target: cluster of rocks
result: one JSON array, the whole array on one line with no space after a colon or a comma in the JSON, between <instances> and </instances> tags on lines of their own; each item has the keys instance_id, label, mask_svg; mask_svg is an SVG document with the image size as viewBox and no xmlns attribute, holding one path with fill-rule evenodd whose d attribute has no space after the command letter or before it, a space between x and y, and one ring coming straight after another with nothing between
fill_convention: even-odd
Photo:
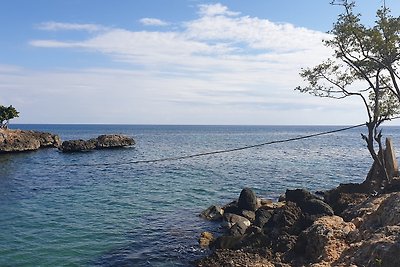
<instances>
[{"instance_id":1,"label":"cluster of rocks","mask_svg":"<svg viewBox=\"0 0 400 267\"><path fill-rule=\"evenodd\" d=\"M113 134L111 135L101 135L96 138L91 139L87 140L76 140L64 141L59 148L62 152L79 152L92 150L97 149L117 148L122 147L134 145L135 143L134 139L130 137L123 135Z\"/></svg>"},{"instance_id":2,"label":"cluster of rocks","mask_svg":"<svg viewBox=\"0 0 400 267\"><path fill-rule=\"evenodd\" d=\"M31 151L46 147L59 147L61 143L59 136L54 134L42 132L34 131L15 130L5 129L0 129L0 153L20 152L27 151Z\"/></svg>"},{"instance_id":3,"label":"cluster of rocks","mask_svg":"<svg viewBox=\"0 0 400 267\"><path fill-rule=\"evenodd\" d=\"M201 216L209 220L220 221L222 226L226 229L224 234L215 239L209 232L202 233L200 240L200 246L212 248L212 254L196 262L196 266L311 266L315 267L330 266L400 266L400 199L400 192L389 192L378 195L363 193L359 184L343 185L320 196L303 189L288 190L277 202L257 198L254 192L248 188L243 189L238 200L221 207L213 206L202 212Z\"/></svg>"},{"instance_id":4,"label":"cluster of rocks","mask_svg":"<svg viewBox=\"0 0 400 267\"><path fill-rule=\"evenodd\" d=\"M0 129L0 153L8 153L30 151L48 147L57 148L64 152L73 152L86 151L96 149L116 148L134 145L135 143L133 138L123 135L116 134L106 135L101 135L96 138L88 140L73 140L61 142L59 135L43 132L26 130L22 130Z\"/></svg>"}]
</instances>

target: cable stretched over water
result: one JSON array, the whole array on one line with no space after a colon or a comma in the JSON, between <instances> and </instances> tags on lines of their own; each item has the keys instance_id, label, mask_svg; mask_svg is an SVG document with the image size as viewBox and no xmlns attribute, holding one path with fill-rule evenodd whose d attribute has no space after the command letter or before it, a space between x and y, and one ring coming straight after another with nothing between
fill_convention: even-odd
<instances>
[{"instance_id":1,"label":"cable stretched over water","mask_svg":"<svg viewBox=\"0 0 400 267\"><path fill-rule=\"evenodd\" d=\"M188 159L206 156L234 152L249 149L280 143L282 143L301 140L310 138L334 133L348 130L367 125L364 123L356 125L342 128L318 133L291 138L266 142L250 145L234 148L222 150L218 150L200 153L180 156L146 160L137 160L121 162L105 163L99 163L85 164L79 163L75 164L63 165L64 166L111 166L122 165L139 164L154 163L170 161L175 161Z\"/></svg>"}]
</instances>

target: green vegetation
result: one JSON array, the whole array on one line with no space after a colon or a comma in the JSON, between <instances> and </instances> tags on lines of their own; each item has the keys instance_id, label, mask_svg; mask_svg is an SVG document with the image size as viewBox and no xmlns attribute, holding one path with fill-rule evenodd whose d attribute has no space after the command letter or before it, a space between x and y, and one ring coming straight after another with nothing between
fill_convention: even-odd
<instances>
[{"instance_id":1,"label":"green vegetation","mask_svg":"<svg viewBox=\"0 0 400 267\"><path fill-rule=\"evenodd\" d=\"M382 184L389 180L382 153L382 133L380 127L383 122L395 118L400 112L400 76L399 72L400 54L400 18L393 17L389 8L383 6L377 10L375 24L371 26L366 26L360 23L361 14L355 14L353 10L355 6L354 1L341 0L343 1L334 1L330 4L344 7L344 12L339 16L330 33L332 37L324 42L325 46L332 48L334 52L331 58L312 68L301 69L300 75L306 81L307 85L297 87L296 90L317 96L338 99L349 97L358 97L364 106L368 117L367 125L368 134L362 136L374 161L380 170L379 174L382 178Z\"/></svg>"},{"instance_id":2,"label":"green vegetation","mask_svg":"<svg viewBox=\"0 0 400 267\"><path fill-rule=\"evenodd\" d=\"M9 124L9 122L11 119L19 117L19 112L11 105L8 107L7 107L0 105L0 128L3 129L7 129Z\"/></svg>"}]
</instances>

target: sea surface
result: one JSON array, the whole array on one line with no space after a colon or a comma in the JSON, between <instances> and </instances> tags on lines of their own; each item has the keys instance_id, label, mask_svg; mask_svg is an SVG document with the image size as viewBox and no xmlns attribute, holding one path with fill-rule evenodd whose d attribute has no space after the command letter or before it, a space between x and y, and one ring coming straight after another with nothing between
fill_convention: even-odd
<instances>
[{"instance_id":1,"label":"sea surface","mask_svg":"<svg viewBox=\"0 0 400 267\"><path fill-rule=\"evenodd\" d=\"M208 253L197 246L199 234L205 230L216 231L217 225L203 220L197 216L204 209L213 204L224 204L238 197L242 188L251 186L260 197L275 199L288 188L306 188L313 191L329 189L343 182L361 182L367 174L372 162L360 133L366 131L365 127L307 139L270 145L228 153L174 161L166 161L155 163L132 163L133 161L174 157L232 148L307 135L342 128L338 126L162 126L140 125L13 125L12 128L39 130L59 134L63 140L92 138L101 134L118 133L132 136L136 141L136 146L128 148L66 154L53 149L44 149L34 152L0 155L0 266L190 266L190 262ZM400 127L386 127L383 133L393 137L395 148L400 148Z\"/></svg>"}]
</instances>

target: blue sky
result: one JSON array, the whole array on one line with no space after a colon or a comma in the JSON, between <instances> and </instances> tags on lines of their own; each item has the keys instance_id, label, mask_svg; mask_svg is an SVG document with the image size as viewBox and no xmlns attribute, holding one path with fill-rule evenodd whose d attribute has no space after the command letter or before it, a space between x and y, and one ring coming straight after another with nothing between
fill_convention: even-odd
<instances>
[{"instance_id":1,"label":"blue sky","mask_svg":"<svg viewBox=\"0 0 400 267\"><path fill-rule=\"evenodd\" d=\"M329 5L329 0L288 1L255 0L250 1L144 0L67 0L2 0L0 6L0 102L3 106L13 104L21 113L21 117L14 121L20 123L98 123L161 124L350 124L365 121L365 115L359 101L351 99L342 101L316 98L293 91L294 87L302 83L298 73L302 67L313 66L330 55L331 51L323 47L321 40L330 37L326 34L342 9ZM358 1L357 11L363 14L363 23L372 24L376 10L383 1ZM387 0L385 4L395 11L400 11L400 1Z\"/></svg>"}]
</instances>

